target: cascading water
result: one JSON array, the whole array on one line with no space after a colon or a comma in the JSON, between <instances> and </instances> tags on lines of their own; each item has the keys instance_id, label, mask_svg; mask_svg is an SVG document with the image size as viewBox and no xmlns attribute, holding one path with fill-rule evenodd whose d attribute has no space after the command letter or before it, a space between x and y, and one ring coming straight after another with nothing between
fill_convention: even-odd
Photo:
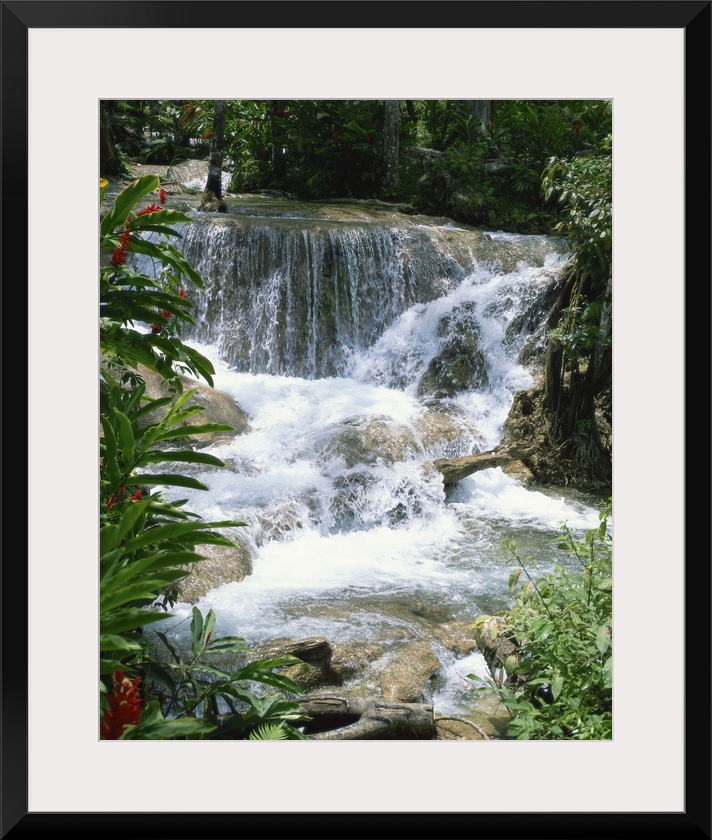
<instances>
[{"instance_id":1,"label":"cascading water","mask_svg":"<svg viewBox=\"0 0 712 840\"><path fill-rule=\"evenodd\" d=\"M422 690L441 713L461 713L473 699L461 677L487 671L481 656L451 643L454 628L468 627L478 615L508 607L509 560L500 546L502 539L515 539L523 554L538 557L538 574L567 559L548 544L564 520L575 535L598 524L596 501L576 494L527 488L497 468L464 478L447 499L433 460L488 451L499 444L514 392L533 386L533 373L521 361L535 358L566 250L559 239L462 230L443 220L405 216L379 207L232 201L230 215L195 214L195 223L185 228L182 249L206 282L206 292L194 295L197 327L186 339L215 363L215 387L233 397L249 418L250 431L209 449L229 466L221 470L194 470L210 492L180 490L190 509L209 520L239 519L248 524L234 535L251 550L253 571L244 580L217 586L198 605L216 611L219 631L242 636L257 649L272 638L326 636L333 644L368 643L378 653L365 682L412 644L428 643L440 663L439 673ZM186 631L192 605L178 603L166 625L178 640Z\"/></svg>"}]
</instances>

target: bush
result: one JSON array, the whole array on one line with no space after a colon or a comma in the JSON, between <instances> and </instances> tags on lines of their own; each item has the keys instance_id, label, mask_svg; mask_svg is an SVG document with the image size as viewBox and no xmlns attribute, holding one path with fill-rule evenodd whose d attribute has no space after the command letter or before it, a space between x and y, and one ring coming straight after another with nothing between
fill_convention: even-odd
<instances>
[{"instance_id":1,"label":"bush","mask_svg":"<svg viewBox=\"0 0 712 840\"><path fill-rule=\"evenodd\" d=\"M510 589L517 592L515 606L504 615L504 632L518 643L517 661L509 670L507 683L495 687L512 716L507 732L508 737L525 740L609 740L612 736L612 563L611 540L608 525L611 509L610 503L600 513L600 526L587 532L584 541L576 541L565 525L555 544L578 562L580 568L572 572L557 565L552 573L535 582L528 571L528 563L522 560L512 542L505 546L519 565L510 578Z\"/></svg>"}]
</instances>

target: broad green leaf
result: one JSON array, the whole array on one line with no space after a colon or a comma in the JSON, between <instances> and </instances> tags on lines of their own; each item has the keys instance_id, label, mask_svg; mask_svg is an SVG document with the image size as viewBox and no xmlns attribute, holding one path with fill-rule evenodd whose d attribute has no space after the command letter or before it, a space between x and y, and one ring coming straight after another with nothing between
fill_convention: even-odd
<instances>
[{"instance_id":1,"label":"broad green leaf","mask_svg":"<svg viewBox=\"0 0 712 840\"><path fill-rule=\"evenodd\" d=\"M109 524L101 527L100 534L100 555L102 558L115 549L121 538L118 526L113 524Z\"/></svg>"},{"instance_id":2,"label":"broad green leaf","mask_svg":"<svg viewBox=\"0 0 712 840\"><path fill-rule=\"evenodd\" d=\"M101 615L100 626L100 632L104 634L119 634L127 631L136 629L150 623L163 620L171 615L134 607L127 607L116 611L113 615Z\"/></svg>"},{"instance_id":3,"label":"broad green leaf","mask_svg":"<svg viewBox=\"0 0 712 840\"><path fill-rule=\"evenodd\" d=\"M151 485L159 485L183 487L201 490L208 490L208 487L197 479L179 474L152 474L147 473L130 476L124 480L124 486L126 487L146 484Z\"/></svg>"},{"instance_id":4,"label":"broad green leaf","mask_svg":"<svg viewBox=\"0 0 712 840\"><path fill-rule=\"evenodd\" d=\"M551 683L551 689L552 695L556 701L561 694L564 682L563 677L557 673L554 677Z\"/></svg>"},{"instance_id":5,"label":"broad green leaf","mask_svg":"<svg viewBox=\"0 0 712 840\"><path fill-rule=\"evenodd\" d=\"M247 644L245 640L237 637L213 637L209 642L206 649L210 652L250 652L250 648Z\"/></svg>"},{"instance_id":6,"label":"broad green leaf","mask_svg":"<svg viewBox=\"0 0 712 840\"><path fill-rule=\"evenodd\" d=\"M196 463L220 467L224 467L224 462L216 457L206 453L189 450L166 451L156 450L152 450L143 454L141 461L145 463L175 462Z\"/></svg>"},{"instance_id":7,"label":"broad green leaf","mask_svg":"<svg viewBox=\"0 0 712 840\"><path fill-rule=\"evenodd\" d=\"M612 657L609 657L604 664L602 670L604 678L604 686L607 690L612 688Z\"/></svg>"},{"instance_id":8,"label":"broad green leaf","mask_svg":"<svg viewBox=\"0 0 712 840\"><path fill-rule=\"evenodd\" d=\"M134 602L147 599L152 600L156 598L160 589L186 576L187 572L177 570L172 572L167 570L158 577L144 579L118 588L104 586L100 598L100 606L103 613L124 605L128 605Z\"/></svg>"},{"instance_id":9,"label":"broad green leaf","mask_svg":"<svg viewBox=\"0 0 712 840\"><path fill-rule=\"evenodd\" d=\"M208 424L199 424L189 425L168 431L157 436L156 441L162 441L200 434L223 432L231 432L235 431L235 427L226 424L210 423Z\"/></svg>"},{"instance_id":10,"label":"broad green leaf","mask_svg":"<svg viewBox=\"0 0 712 840\"><path fill-rule=\"evenodd\" d=\"M217 726L205 721L190 717L185 718L162 720L137 726L127 726L121 737L121 740L168 740L197 737L217 731Z\"/></svg>"},{"instance_id":11,"label":"broad green leaf","mask_svg":"<svg viewBox=\"0 0 712 840\"><path fill-rule=\"evenodd\" d=\"M162 210L138 216L131 221L130 225L131 229L141 228L142 229L149 225L156 225L162 228L167 225L180 224L192 224L193 219L180 211L171 209L162 209Z\"/></svg>"},{"instance_id":12,"label":"broad green leaf","mask_svg":"<svg viewBox=\"0 0 712 840\"><path fill-rule=\"evenodd\" d=\"M201 649L202 641L203 623L204 625L203 617L198 607L194 606L192 610L192 618L190 626L192 638L192 651L194 656L198 655Z\"/></svg>"},{"instance_id":13,"label":"broad green leaf","mask_svg":"<svg viewBox=\"0 0 712 840\"><path fill-rule=\"evenodd\" d=\"M121 480L121 471L117 461L118 449L116 438L109 418L102 416L101 422L103 433L103 443L105 448L104 461L104 466L110 483L115 492L118 492Z\"/></svg>"},{"instance_id":14,"label":"broad green leaf","mask_svg":"<svg viewBox=\"0 0 712 840\"><path fill-rule=\"evenodd\" d=\"M155 683L172 694L176 691L177 686L175 681L170 673L154 661L145 664L146 679Z\"/></svg>"},{"instance_id":15,"label":"broad green leaf","mask_svg":"<svg viewBox=\"0 0 712 840\"><path fill-rule=\"evenodd\" d=\"M100 658L99 665L100 669L99 674L102 676L115 673L116 670L126 670L126 664L118 660L106 658Z\"/></svg>"},{"instance_id":16,"label":"broad green leaf","mask_svg":"<svg viewBox=\"0 0 712 840\"><path fill-rule=\"evenodd\" d=\"M116 634L100 634L100 651L117 650L140 650L141 647L139 643Z\"/></svg>"},{"instance_id":17,"label":"broad green leaf","mask_svg":"<svg viewBox=\"0 0 712 840\"><path fill-rule=\"evenodd\" d=\"M202 644L205 645L209 635L213 632L216 622L216 615L214 611L210 609L205 619L205 623L203 633L203 640Z\"/></svg>"},{"instance_id":18,"label":"broad green leaf","mask_svg":"<svg viewBox=\"0 0 712 840\"><path fill-rule=\"evenodd\" d=\"M171 245L164 243L160 245L153 243L139 237L133 237L129 245L129 249L134 252L141 253L154 258L162 264L171 266L179 277L185 277L199 289L204 290L204 284L201 277L190 265L182 254Z\"/></svg>"},{"instance_id":19,"label":"broad green leaf","mask_svg":"<svg viewBox=\"0 0 712 840\"><path fill-rule=\"evenodd\" d=\"M120 539L125 539L129 534L141 517L146 511L149 505L149 500L138 500L126 506L122 509L122 513L120 521L118 525L118 535Z\"/></svg>"},{"instance_id":20,"label":"broad green leaf","mask_svg":"<svg viewBox=\"0 0 712 840\"><path fill-rule=\"evenodd\" d=\"M147 195L159 188L161 179L154 175L144 175L125 188L117 197L113 208L103 218L101 222L100 231L102 237L109 235L118 225L123 225L135 204Z\"/></svg>"},{"instance_id":21,"label":"broad green leaf","mask_svg":"<svg viewBox=\"0 0 712 840\"><path fill-rule=\"evenodd\" d=\"M168 540L184 538L196 532L201 532L207 529L241 526L245 524L237 521L228 520L219 522L185 521L175 522L146 529L139 535L125 545L126 551L133 551L145 545L156 545Z\"/></svg>"},{"instance_id":22,"label":"broad green leaf","mask_svg":"<svg viewBox=\"0 0 712 840\"><path fill-rule=\"evenodd\" d=\"M601 625L598 630L596 638L596 649L601 656L608 650L611 644L611 630L609 626L605 625Z\"/></svg>"}]
</instances>

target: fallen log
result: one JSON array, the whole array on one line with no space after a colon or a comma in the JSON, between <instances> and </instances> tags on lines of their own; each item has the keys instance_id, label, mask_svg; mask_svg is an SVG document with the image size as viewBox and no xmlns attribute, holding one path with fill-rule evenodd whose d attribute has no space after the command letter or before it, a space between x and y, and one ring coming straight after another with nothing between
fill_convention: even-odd
<instances>
[{"instance_id":1,"label":"fallen log","mask_svg":"<svg viewBox=\"0 0 712 840\"><path fill-rule=\"evenodd\" d=\"M522 480L531 481L533 476L523 459L534 448L526 444L520 444L502 448L497 451L453 458L436 459L432 465L442 474L446 493L450 493L460 480L478 471L499 467L517 474Z\"/></svg>"},{"instance_id":2,"label":"fallen log","mask_svg":"<svg viewBox=\"0 0 712 840\"><path fill-rule=\"evenodd\" d=\"M454 458L440 459L433 461L434 465L442 474L446 488L455 485L462 479L478 471L503 466L512 460L510 455L492 452Z\"/></svg>"},{"instance_id":3,"label":"fallen log","mask_svg":"<svg viewBox=\"0 0 712 840\"><path fill-rule=\"evenodd\" d=\"M311 719L302 728L308 740L385 740L389 739L404 740L435 739L435 726L433 706L429 704L403 703L388 702L379 697L349 697L333 695L318 695L296 699L302 709Z\"/></svg>"}]
</instances>

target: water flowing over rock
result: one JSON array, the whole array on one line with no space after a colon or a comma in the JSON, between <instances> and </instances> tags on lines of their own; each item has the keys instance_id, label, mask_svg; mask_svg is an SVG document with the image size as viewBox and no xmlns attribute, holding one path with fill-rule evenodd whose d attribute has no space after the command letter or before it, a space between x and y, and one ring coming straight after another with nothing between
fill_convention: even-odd
<instances>
[{"instance_id":1,"label":"water flowing over rock","mask_svg":"<svg viewBox=\"0 0 712 840\"><path fill-rule=\"evenodd\" d=\"M386 704L423 704L452 717L486 714L469 675L486 673L487 665L470 632L475 619L510 605L508 556L501 549L502 539L524 540L524 550L541 555L541 569L562 561L550 541L564 519L576 534L598 524L597 509L562 489L550 492L532 485L527 452L502 437L515 398L536 384L546 322L568 253L561 239L476 230L369 202L303 203L282 198L226 197L228 213L193 212L180 247L205 280L205 292L190 290L197 325L185 338L215 363L215 388L241 409L248 424L241 434L206 444L228 467L194 471L210 491L180 490L190 509L209 519L237 518L246 523L239 536L251 558L249 567L228 561L229 573L200 590L198 605L217 614L216 631L241 636L258 652L305 639L328 639L329 661L306 660L288 672L305 690L321 693L338 690L338 702L357 696L376 698ZM175 607L174 627L158 627L176 639L188 631L189 603ZM488 736L496 737L497 725L475 721ZM483 738L478 730L465 723L469 737Z\"/></svg>"},{"instance_id":2,"label":"water flowing over rock","mask_svg":"<svg viewBox=\"0 0 712 840\"><path fill-rule=\"evenodd\" d=\"M206 293L196 295L197 325L191 337L201 342L217 342L222 358L237 370L312 378L349 375L354 355L372 346L398 317L415 305L430 303L455 288L477 266L500 272L514 271L519 263L542 266L552 248L533 237L512 244L476 230L457 227L448 221L399 213L387 205L363 203L322 205L284 201L232 200L229 214L194 213L195 223L185 228L182 249L206 281ZM486 378L476 341L466 329L468 303L461 312L446 316L439 333L445 346L439 353L450 358L457 380L449 390L460 390L473 371ZM461 362L473 350L475 361ZM453 332L460 332L459 345L452 339Z\"/></svg>"}]
</instances>

